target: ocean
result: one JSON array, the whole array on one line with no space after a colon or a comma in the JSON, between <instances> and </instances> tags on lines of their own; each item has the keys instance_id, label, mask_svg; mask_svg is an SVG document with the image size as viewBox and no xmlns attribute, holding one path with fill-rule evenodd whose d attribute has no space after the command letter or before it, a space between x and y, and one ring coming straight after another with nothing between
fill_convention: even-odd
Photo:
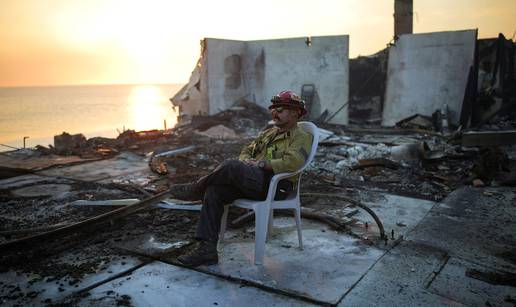
<instances>
[{"instance_id":1,"label":"ocean","mask_svg":"<svg viewBox=\"0 0 516 307\"><path fill-rule=\"evenodd\" d=\"M169 98L179 91L183 85L179 84L161 84L157 85L106 85L0 88L0 145L0 151L13 150L9 147L23 148L23 138L27 136L26 147L33 147L39 144L44 146L53 145L53 136L66 132L73 134L82 133L88 138L97 136L110 137L115 137L124 130L133 129L138 131L156 129L163 129L166 121L167 128L173 127L177 121L177 110L173 109Z\"/></svg>"}]
</instances>

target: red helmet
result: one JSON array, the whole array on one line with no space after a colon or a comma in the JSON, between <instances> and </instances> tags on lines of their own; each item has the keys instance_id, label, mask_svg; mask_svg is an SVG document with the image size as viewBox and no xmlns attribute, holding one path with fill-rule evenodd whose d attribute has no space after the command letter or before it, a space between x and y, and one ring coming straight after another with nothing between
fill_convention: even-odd
<instances>
[{"instance_id":1,"label":"red helmet","mask_svg":"<svg viewBox=\"0 0 516 307\"><path fill-rule=\"evenodd\" d=\"M268 108L270 110L281 106L291 108L297 108L302 111L301 116L306 115L307 111L305 107L305 102L296 94L292 91L288 90L289 91L282 91L276 95L272 97L271 102L273 103Z\"/></svg>"}]
</instances>

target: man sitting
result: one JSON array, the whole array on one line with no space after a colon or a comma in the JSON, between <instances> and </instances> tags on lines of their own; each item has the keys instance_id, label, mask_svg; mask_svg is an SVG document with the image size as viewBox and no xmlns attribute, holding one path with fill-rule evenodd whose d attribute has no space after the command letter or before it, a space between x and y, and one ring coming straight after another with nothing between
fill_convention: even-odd
<instances>
[{"instance_id":1,"label":"man sitting","mask_svg":"<svg viewBox=\"0 0 516 307\"><path fill-rule=\"evenodd\" d=\"M274 127L264 131L250 144L243 148L238 160L231 160L223 162L211 173L201 178L196 183L171 186L171 194L178 199L191 200L203 199L203 203L196 231L197 246L188 253L180 256L178 260L185 265L196 266L203 264L209 265L218 263L217 245L220 226L225 204L232 203L235 199L243 198L261 200L266 198L271 177L275 174L296 171L303 165L309 154L311 148L312 136L297 126L298 120L307 113L304 101L297 95L291 91L283 91L272 97L269 109L274 123ZM275 199L284 199L296 187L298 176L280 181Z\"/></svg>"}]
</instances>

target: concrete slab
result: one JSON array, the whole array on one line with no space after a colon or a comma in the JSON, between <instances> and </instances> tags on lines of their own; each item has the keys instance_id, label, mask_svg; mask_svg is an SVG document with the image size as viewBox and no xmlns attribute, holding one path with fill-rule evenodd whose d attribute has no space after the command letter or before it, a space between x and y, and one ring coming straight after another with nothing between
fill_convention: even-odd
<instances>
[{"instance_id":1,"label":"concrete slab","mask_svg":"<svg viewBox=\"0 0 516 307\"><path fill-rule=\"evenodd\" d=\"M516 299L516 291L514 287L498 285L492 285L483 281L466 276L466 270L473 269L485 272L493 272L491 269L481 266L456 258L451 258L430 285L429 288L430 292L446 297L450 298L463 304L469 306L513 306Z\"/></svg>"},{"instance_id":2,"label":"concrete slab","mask_svg":"<svg viewBox=\"0 0 516 307\"><path fill-rule=\"evenodd\" d=\"M345 292L355 285L385 251L365 244L355 238L335 232L324 225L303 220L303 237L304 251L297 249L298 244L296 228L292 218L276 218L275 226L266 248L263 267L254 265L254 235L244 236L238 232L232 231L223 244L218 265L203 267L208 271L237 278L305 297L321 302L333 304L337 303Z\"/></svg>"},{"instance_id":3,"label":"concrete slab","mask_svg":"<svg viewBox=\"0 0 516 307\"><path fill-rule=\"evenodd\" d=\"M516 273L516 262L514 262L516 249L516 205L516 188L483 188L463 187L452 192L441 204L434 206L422 222L408 235L409 239L445 250L453 256L460 257L474 263L489 263L490 267L502 271Z\"/></svg>"},{"instance_id":4,"label":"concrete slab","mask_svg":"<svg viewBox=\"0 0 516 307\"><path fill-rule=\"evenodd\" d=\"M412 115L419 114L429 116L438 109L446 112L447 108L450 112L449 122L455 125L459 123L470 67L474 64L474 55L476 40L476 30L459 31L401 35L395 45L390 47L389 54L386 94L382 122L383 126L393 126L397 122Z\"/></svg>"},{"instance_id":5,"label":"concrete slab","mask_svg":"<svg viewBox=\"0 0 516 307\"><path fill-rule=\"evenodd\" d=\"M303 220L303 238L304 250L299 250L295 224L292 218L276 218L273 231L266 246L264 265L254 265L254 229L228 230L224 243L219 244L219 263L215 265L197 267L199 271L263 288L288 294L294 297L322 304L334 304L338 302L344 293L354 286L385 251L348 235L335 232L325 225ZM186 242L159 242L151 237L143 237L126 243L120 248L169 263L176 263L177 249Z\"/></svg>"},{"instance_id":6,"label":"concrete slab","mask_svg":"<svg viewBox=\"0 0 516 307\"><path fill-rule=\"evenodd\" d=\"M90 291L90 295L78 302L76 306L111 306L118 305L143 306L313 306L308 303L279 295L262 291L255 288L229 282L201 273L177 267L160 262L154 262L133 272L130 276L121 278L100 286Z\"/></svg>"},{"instance_id":7,"label":"concrete slab","mask_svg":"<svg viewBox=\"0 0 516 307\"><path fill-rule=\"evenodd\" d=\"M401 236L405 236L417 226L420 221L424 218L436 203L431 201L418 199L382 193L374 193L368 192L368 200L364 202L380 219L389 238L392 239L392 231L394 231L395 240ZM352 217L362 222L358 224L362 227L352 227L354 233L370 237L379 233L377 226L372 217L365 210L358 210L360 211ZM367 230L363 226L366 221L369 224Z\"/></svg>"},{"instance_id":8,"label":"concrete slab","mask_svg":"<svg viewBox=\"0 0 516 307\"><path fill-rule=\"evenodd\" d=\"M111 260L107 263L101 263L95 272L88 274L81 278L75 278L70 276L61 278L56 278L52 276L41 276L35 273L25 272L24 273L12 271L0 273L0 305L5 306L39 306L48 303L55 303L74 293L114 276L122 272L130 270L136 266L142 264L142 261L134 257L126 256L112 256ZM63 261L76 266L81 264L75 260L74 254L64 255Z\"/></svg>"},{"instance_id":9,"label":"concrete slab","mask_svg":"<svg viewBox=\"0 0 516 307\"><path fill-rule=\"evenodd\" d=\"M120 182L125 181L129 183L140 184L142 183L142 179L145 179L154 176L150 170L147 162L143 157L130 153L124 153L114 158L84 164L46 170L41 172L43 174L49 176L59 176L81 180L107 183L114 182Z\"/></svg>"},{"instance_id":10,"label":"concrete slab","mask_svg":"<svg viewBox=\"0 0 516 307\"><path fill-rule=\"evenodd\" d=\"M360 282L348 293L344 297L338 306L437 306L455 306L461 305L450 299L431 293L424 288L446 260L447 253L431 247L410 242L403 242L387 253L371 268Z\"/></svg>"}]
</instances>

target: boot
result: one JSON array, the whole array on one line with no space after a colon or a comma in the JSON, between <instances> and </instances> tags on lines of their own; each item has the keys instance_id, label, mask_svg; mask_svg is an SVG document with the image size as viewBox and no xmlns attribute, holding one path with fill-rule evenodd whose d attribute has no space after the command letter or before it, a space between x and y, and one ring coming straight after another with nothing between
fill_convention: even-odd
<instances>
[{"instance_id":1,"label":"boot","mask_svg":"<svg viewBox=\"0 0 516 307\"><path fill-rule=\"evenodd\" d=\"M194 183L187 183L185 184L178 184L172 185L172 186L169 191L173 197L177 199L191 201L198 200L202 200L202 194L199 187L198 188L198 184Z\"/></svg>"},{"instance_id":2,"label":"boot","mask_svg":"<svg viewBox=\"0 0 516 307\"><path fill-rule=\"evenodd\" d=\"M181 263L185 265L195 267L203 264L206 265L218 264L217 244L216 242L208 241L200 241L195 249L192 250L185 254L178 257L177 260Z\"/></svg>"}]
</instances>

